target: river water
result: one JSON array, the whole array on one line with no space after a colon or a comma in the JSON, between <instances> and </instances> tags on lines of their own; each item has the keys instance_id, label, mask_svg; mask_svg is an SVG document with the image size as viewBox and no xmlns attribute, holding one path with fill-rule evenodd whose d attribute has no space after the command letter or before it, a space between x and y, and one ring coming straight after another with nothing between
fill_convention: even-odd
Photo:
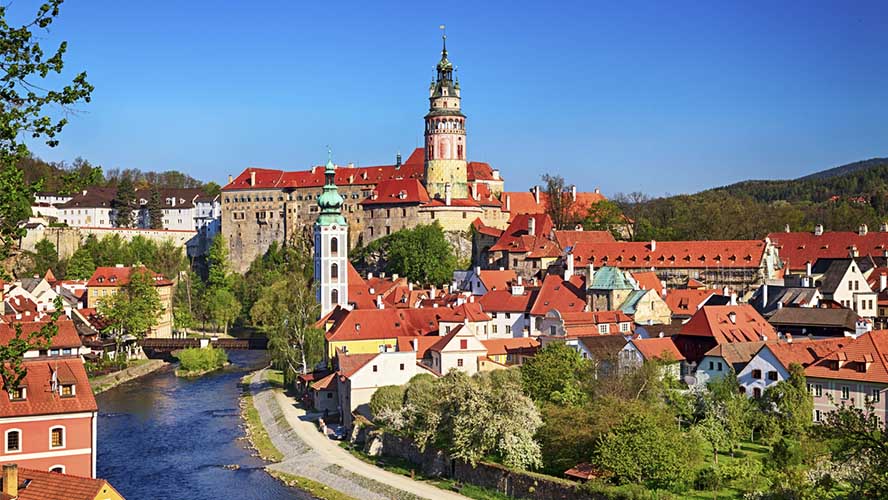
<instances>
[{"instance_id":1,"label":"river water","mask_svg":"<svg viewBox=\"0 0 888 500\"><path fill-rule=\"evenodd\" d=\"M312 499L309 495L299 490L288 488L264 472L262 460L251 456L241 428L238 400L240 395L239 380L245 374L266 364L266 351L231 351L229 355L232 364L227 370L192 380L177 378L170 367L111 389L97 396L99 410L97 476L108 480L127 500L212 500L234 498L242 500ZM240 465L239 470L229 470L222 467L231 464Z\"/></svg>"}]
</instances>

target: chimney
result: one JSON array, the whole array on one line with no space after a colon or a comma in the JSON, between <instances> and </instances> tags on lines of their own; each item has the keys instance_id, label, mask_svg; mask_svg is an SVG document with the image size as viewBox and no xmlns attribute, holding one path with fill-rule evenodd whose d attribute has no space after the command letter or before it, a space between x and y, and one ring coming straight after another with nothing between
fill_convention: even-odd
<instances>
[{"instance_id":1,"label":"chimney","mask_svg":"<svg viewBox=\"0 0 888 500\"><path fill-rule=\"evenodd\" d=\"M738 305L738 297L736 293L732 291L730 294L730 305L734 306Z\"/></svg>"},{"instance_id":2,"label":"chimney","mask_svg":"<svg viewBox=\"0 0 888 500\"><path fill-rule=\"evenodd\" d=\"M83 190L82 191L82 196L86 196L87 194L87 190L85 189Z\"/></svg>"},{"instance_id":3,"label":"chimney","mask_svg":"<svg viewBox=\"0 0 888 500\"><path fill-rule=\"evenodd\" d=\"M880 225L880 232L888 232L888 222L882 222Z\"/></svg>"},{"instance_id":4,"label":"chimney","mask_svg":"<svg viewBox=\"0 0 888 500\"><path fill-rule=\"evenodd\" d=\"M790 233L791 232L789 224L785 224L784 230L786 233Z\"/></svg>"},{"instance_id":5,"label":"chimney","mask_svg":"<svg viewBox=\"0 0 888 500\"><path fill-rule=\"evenodd\" d=\"M17 464L4 464L2 472L2 493L10 496L14 498L18 497L18 483Z\"/></svg>"},{"instance_id":6,"label":"chimney","mask_svg":"<svg viewBox=\"0 0 888 500\"><path fill-rule=\"evenodd\" d=\"M534 194L535 203L538 204L540 203L540 188L537 184L532 188L533 196Z\"/></svg>"},{"instance_id":7,"label":"chimney","mask_svg":"<svg viewBox=\"0 0 888 500\"><path fill-rule=\"evenodd\" d=\"M510 196L511 195L506 195L505 198L505 209L508 213L509 212L511 211Z\"/></svg>"},{"instance_id":8,"label":"chimney","mask_svg":"<svg viewBox=\"0 0 888 500\"><path fill-rule=\"evenodd\" d=\"M778 301L777 304L777 309L779 310L783 308L783 301Z\"/></svg>"},{"instance_id":9,"label":"chimney","mask_svg":"<svg viewBox=\"0 0 888 500\"><path fill-rule=\"evenodd\" d=\"M409 291L413 291L414 289L414 284L411 282L409 282L408 285L408 289Z\"/></svg>"},{"instance_id":10,"label":"chimney","mask_svg":"<svg viewBox=\"0 0 888 500\"><path fill-rule=\"evenodd\" d=\"M251 186L255 186L256 182L256 175L255 171L251 171L250 174L250 184Z\"/></svg>"},{"instance_id":11,"label":"chimney","mask_svg":"<svg viewBox=\"0 0 888 500\"><path fill-rule=\"evenodd\" d=\"M376 305L378 309L384 309L384 305L382 297L382 295L377 295L376 301Z\"/></svg>"},{"instance_id":12,"label":"chimney","mask_svg":"<svg viewBox=\"0 0 888 500\"><path fill-rule=\"evenodd\" d=\"M791 344L793 342L793 338L791 333L786 333L785 335L785 339L787 343Z\"/></svg>"},{"instance_id":13,"label":"chimney","mask_svg":"<svg viewBox=\"0 0 888 500\"><path fill-rule=\"evenodd\" d=\"M865 224L861 224L859 227L858 232L859 236L865 236L868 232L868 226Z\"/></svg>"},{"instance_id":14,"label":"chimney","mask_svg":"<svg viewBox=\"0 0 888 500\"><path fill-rule=\"evenodd\" d=\"M528 234L531 236L535 236L535 219L533 215L530 215L528 219Z\"/></svg>"},{"instance_id":15,"label":"chimney","mask_svg":"<svg viewBox=\"0 0 888 500\"><path fill-rule=\"evenodd\" d=\"M566 265L564 277L565 281L569 280L574 274L574 257L572 253L569 253L566 258Z\"/></svg>"},{"instance_id":16,"label":"chimney","mask_svg":"<svg viewBox=\"0 0 888 500\"><path fill-rule=\"evenodd\" d=\"M397 281L399 278L399 274L395 273L393 273L392 276L392 281Z\"/></svg>"},{"instance_id":17,"label":"chimney","mask_svg":"<svg viewBox=\"0 0 888 500\"><path fill-rule=\"evenodd\" d=\"M418 339L415 338L410 340L411 345L414 352L417 352L418 350Z\"/></svg>"},{"instance_id":18,"label":"chimney","mask_svg":"<svg viewBox=\"0 0 888 500\"><path fill-rule=\"evenodd\" d=\"M230 173L228 176L228 183L231 184L229 183L233 182L233 177Z\"/></svg>"},{"instance_id":19,"label":"chimney","mask_svg":"<svg viewBox=\"0 0 888 500\"><path fill-rule=\"evenodd\" d=\"M437 291L435 286L433 284L430 288L430 294L431 298L435 298L437 295Z\"/></svg>"},{"instance_id":20,"label":"chimney","mask_svg":"<svg viewBox=\"0 0 888 500\"><path fill-rule=\"evenodd\" d=\"M814 235L817 236L821 236L823 233L823 225L821 224L816 224L814 230Z\"/></svg>"},{"instance_id":21,"label":"chimney","mask_svg":"<svg viewBox=\"0 0 888 500\"><path fill-rule=\"evenodd\" d=\"M851 258L857 258L859 257L859 253L857 248L856 245L852 245L849 249L849 254Z\"/></svg>"},{"instance_id":22,"label":"chimney","mask_svg":"<svg viewBox=\"0 0 888 500\"><path fill-rule=\"evenodd\" d=\"M806 261L806 275L807 277L811 277L812 275L812 264L809 260L807 263Z\"/></svg>"},{"instance_id":23,"label":"chimney","mask_svg":"<svg viewBox=\"0 0 888 500\"><path fill-rule=\"evenodd\" d=\"M807 288L811 286L810 283L810 277L806 276L802 278L802 287Z\"/></svg>"},{"instance_id":24,"label":"chimney","mask_svg":"<svg viewBox=\"0 0 888 500\"><path fill-rule=\"evenodd\" d=\"M587 288L591 286L594 276L595 271L594 266L595 265L590 263L587 267L587 277L586 284Z\"/></svg>"},{"instance_id":25,"label":"chimney","mask_svg":"<svg viewBox=\"0 0 888 500\"><path fill-rule=\"evenodd\" d=\"M401 154L399 151L396 156L396 169L398 169L400 168L402 163Z\"/></svg>"},{"instance_id":26,"label":"chimney","mask_svg":"<svg viewBox=\"0 0 888 500\"><path fill-rule=\"evenodd\" d=\"M452 202L452 188L450 183L446 183L445 186L445 205L450 206Z\"/></svg>"},{"instance_id":27,"label":"chimney","mask_svg":"<svg viewBox=\"0 0 888 500\"><path fill-rule=\"evenodd\" d=\"M650 250L651 252L656 251L656 242L655 240L651 240L650 245Z\"/></svg>"},{"instance_id":28,"label":"chimney","mask_svg":"<svg viewBox=\"0 0 888 500\"><path fill-rule=\"evenodd\" d=\"M571 188L571 197L573 202L576 202L577 198L577 192L576 185L572 185Z\"/></svg>"},{"instance_id":29,"label":"chimney","mask_svg":"<svg viewBox=\"0 0 888 500\"><path fill-rule=\"evenodd\" d=\"M474 272L475 272L476 277L478 277L480 276L481 268L480 266L475 266Z\"/></svg>"},{"instance_id":30,"label":"chimney","mask_svg":"<svg viewBox=\"0 0 888 500\"><path fill-rule=\"evenodd\" d=\"M736 324L736 312L732 311L728 314L728 318L729 320L732 324Z\"/></svg>"},{"instance_id":31,"label":"chimney","mask_svg":"<svg viewBox=\"0 0 888 500\"><path fill-rule=\"evenodd\" d=\"M763 291L762 295L763 299L763 308L767 306L768 302L768 286L766 282L762 287Z\"/></svg>"},{"instance_id":32,"label":"chimney","mask_svg":"<svg viewBox=\"0 0 888 500\"><path fill-rule=\"evenodd\" d=\"M595 187L594 189L594 193L596 194L600 194L600 189L599 187Z\"/></svg>"}]
</instances>

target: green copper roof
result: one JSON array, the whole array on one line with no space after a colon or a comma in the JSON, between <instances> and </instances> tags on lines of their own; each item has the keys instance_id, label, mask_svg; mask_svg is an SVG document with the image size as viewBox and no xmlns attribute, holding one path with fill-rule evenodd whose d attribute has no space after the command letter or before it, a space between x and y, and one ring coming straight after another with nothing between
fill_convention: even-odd
<instances>
[{"instance_id":1,"label":"green copper roof","mask_svg":"<svg viewBox=\"0 0 888 500\"><path fill-rule=\"evenodd\" d=\"M328 150L328 160L325 170L325 185L323 189L323 193L318 197L317 201L320 208L320 214L317 220L318 225L325 226L337 224L345 226L346 222L341 212L341 208L344 202L343 198L338 192L335 182L335 167L332 161L332 152Z\"/></svg>"},{"instance_id":2,"label":"green copper roof","mask_svg":"<svg viewBox=\"0 0 888 500\"><path fill-rule=\"evenodd\" d=\"M649 291L645 290L633 290L629 295L623 304L618 307L621 311L627 314L632 315L636 313L637 306L639 302L645 295Z\"/></svg>"},{"instance_id":3,"label":"green copper roof","mask_svg":"<svg viewBox=\"0 0 888 500\"><path fill-rule=\"evenodd\" d=\"M594 271L592 283L589 289L602 290L631 290L635 288L632 285L626 278L622 271L618 268L610 266L604 266Z\"/></svg>"}]
</instances>

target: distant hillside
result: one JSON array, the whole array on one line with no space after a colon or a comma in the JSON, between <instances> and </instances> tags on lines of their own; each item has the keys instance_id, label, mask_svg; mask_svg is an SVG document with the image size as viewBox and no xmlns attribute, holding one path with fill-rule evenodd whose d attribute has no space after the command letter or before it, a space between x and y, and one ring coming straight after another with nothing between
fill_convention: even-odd
<instances>
[{"instance_id":1,"label":"distant hillside","mask_svg":"<svg viewBox=\"0 0 888 500\"><path fill-rule=\"evenodd\" d=\"M795 180L750 180L707 190L694 194L651 199L638 203L619 202L625 214L635 222L630 232L636 240L759 239L771 232L782 231L787 224L791 230L812 230L815 224L823 224L827 230L856 230L861 223L877 228L881 222L888 221L888 158L875 158L821 171Z\"/></svg>"}]
</instances>

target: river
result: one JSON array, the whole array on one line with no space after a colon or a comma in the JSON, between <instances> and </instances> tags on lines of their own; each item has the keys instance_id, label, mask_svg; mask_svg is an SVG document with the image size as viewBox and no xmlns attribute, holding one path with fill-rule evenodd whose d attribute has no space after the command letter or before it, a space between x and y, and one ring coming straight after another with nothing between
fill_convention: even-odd
<instances>
[{"instance_id":1,"label":"river","mask_svg":"<svg viewBox=\"0 0 888 500\"><path fill-rule=\"evenodd\" d=\"M253 457L243 438L238 402L240 391L238 380L248 372L266 364L266 351L233 351L229 353L232 365L224 371L191 380L177 378L170 367L111 389L97 396L99 410L97 476L108 480L127 500L213 500L229 498L244 500L311 499L311 495L287 487L264 472L262 459ZM222 467L231 464L240 465L238 470L229 470Z\"/></svg>"}]
</instances>

